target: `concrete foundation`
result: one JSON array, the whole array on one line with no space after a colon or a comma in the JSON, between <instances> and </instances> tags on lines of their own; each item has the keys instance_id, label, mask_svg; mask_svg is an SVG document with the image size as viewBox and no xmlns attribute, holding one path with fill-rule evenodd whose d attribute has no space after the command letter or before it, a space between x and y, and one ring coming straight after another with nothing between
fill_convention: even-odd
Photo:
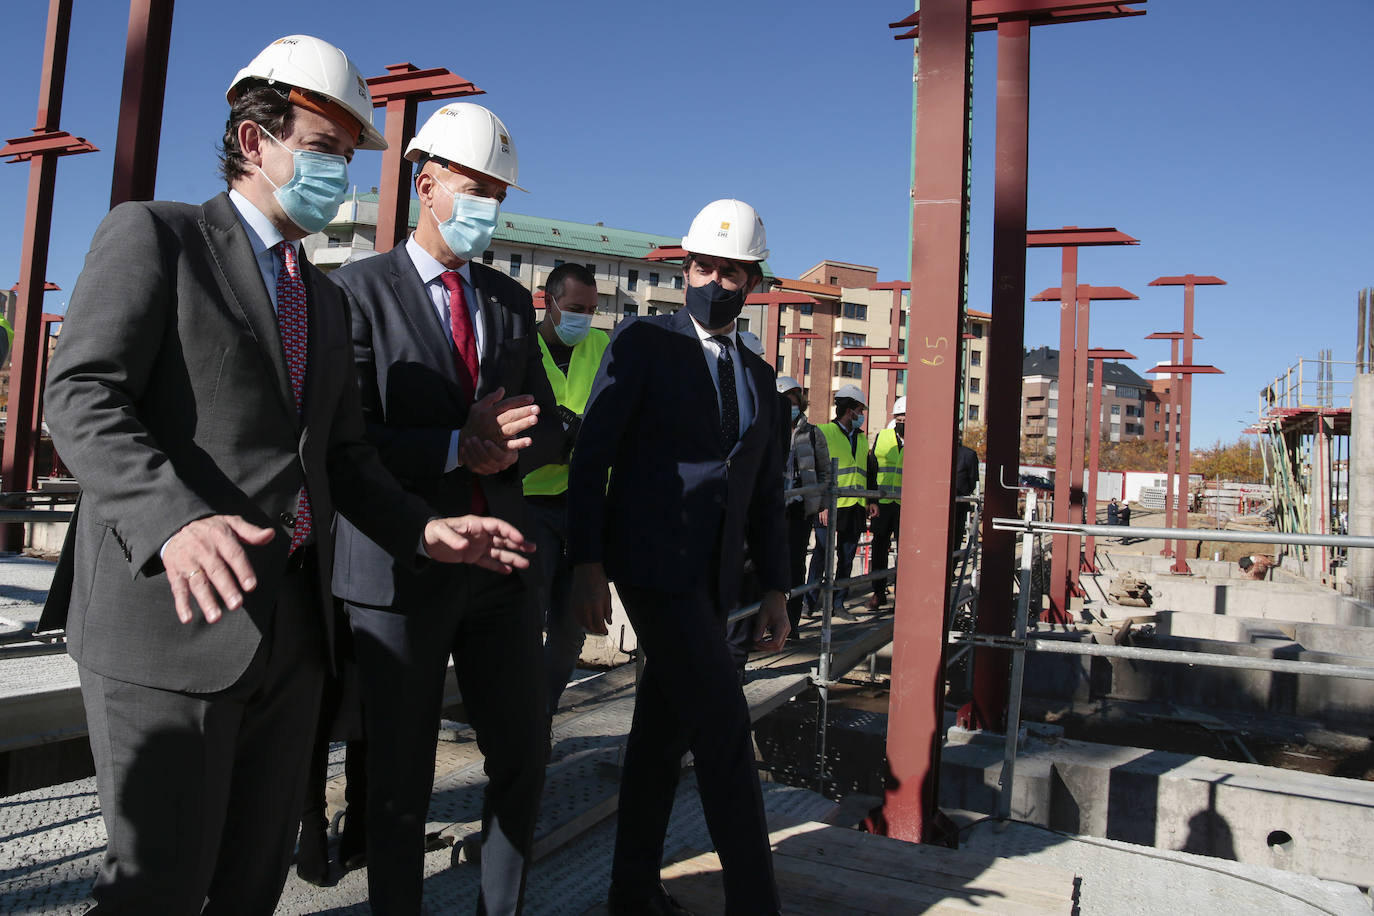
<instances>
[{"instance_id":1,"label":"concrete foundation","mask_svg":"<svg viewBox=\"0 0 1374 916\"><path fill-rule=\"evenodd\" d=\"M1352 424L1350 440L1349 472L1348 534L1369 536L1374 533L1374 374L1355 374L1352 395ZM1350 550L1345 588L1357 600L1374 603L1374 550Z\"/></svg>"},{"instance_id":2,"label":"concrete foundation","mask_svg":"<svg viewBox=\"0 0 1374 916\"><path fill-rule=\"evenodd\" d=\"M1116 747L1077 741L1026 739L1016 762L1012 807L1013 818L1058 830L1278 868L1368 887L1374 880L1374 865L1368 851L1374 847L1374 783L1157 751ZM940 805L989 813L995 810L1003 755L1003 737L951 729L943 757Z\"/></svg>"}]
</instances>

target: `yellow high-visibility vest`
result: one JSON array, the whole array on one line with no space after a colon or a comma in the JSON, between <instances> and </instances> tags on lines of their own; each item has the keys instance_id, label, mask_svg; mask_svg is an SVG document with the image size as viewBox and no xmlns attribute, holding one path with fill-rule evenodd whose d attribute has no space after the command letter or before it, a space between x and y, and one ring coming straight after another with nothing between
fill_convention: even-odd
<instances>
[{"instance_id":1,"label":"yellow high-visibility vest","mask_svg":"<svg viewBox=\"0 0 1374 916\"><path fill-rule=\"evenodd\" d=\"M903 447L894 429L883 429L876 438L873 450L877 465L876 485L880 488L900 488L902 484L902 463ZM900 504L900 497L884 497L879 499L879 503L891 503Z\"/></svg>"},{"instance_id":2,"label":"yellow high-visibility vest","mask_svg":"<svg viewBox=\"0 0 1374 916\"><path fill-rule=\"evenodd\" d=\"M866 434L858 432L853 451L847 437L835 421L823 424L819 427L825 437L831 459L838 459L837 485L841 488L865 488L869 448ZM862 497L841 495L837 502L837 508L865 505L867 500Z\"/></svg>"},{"instance_id":3,"label":"yellow high-visibility vest","mask_svg":"<svg viewBox=\"0 0 1374 916\"><path fill-rule=\"evenodd\" d=\"M584 339L574 347L566 376L557 366L543 337L539 335L539 344L545 371L558 404L567 407L579 416L583 413L604 352L609 344L609 335L604 331L593 327ZM568 464L549 464L538 468L526 475L523 481L523 491L526 496L553 496L565 493L568 487L569 469Z\"/></svg>"}]
</instances>

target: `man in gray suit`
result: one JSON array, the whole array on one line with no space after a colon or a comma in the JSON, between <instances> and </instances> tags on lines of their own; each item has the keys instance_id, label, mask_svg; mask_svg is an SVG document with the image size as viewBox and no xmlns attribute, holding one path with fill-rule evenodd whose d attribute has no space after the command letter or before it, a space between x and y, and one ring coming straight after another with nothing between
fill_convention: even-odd
<instances>
[{"instance_id":1,"label":"man in gray suit","mask_svg":"<svg viewBox=\"0 0 1374 916\"><path fill-rule=\"evenodd\" d=\"M560 457L563 441L553 396L541 359L531 294L513 278L473 260L487 247L505 191L517 181L516 152L504 123L480 105L454 102L435 111L408 146L407 158L421 164L414 185L420 208L417 228L411 237L385 254L342 267L331 276L342 288L352 317L354 351L369 437L401 484L445 512L485 511L529 531L518 463L527 471ZM501 577L471 568L430 568L417 572L396 561L375 538L344 520L339 524L334 590L345 602L357 656L367 744L367 856L370 899L374 914L417 914L421 909L425 831L445 674L451 656L468 720L475 729L489 779L483 812L480 913L515 913L521 906L547 752L547 721L543 711L541 623L532 576ZM530 429L525 416L537 411L541 421Z\"/></svg>"},{"instance_id":2,"label":"man in gray suit","mask_svg":"<svg viewBox=\"0 0 1374 916\"><path fill-rule=\"evenodd\" d=\"M491 518L438 519L424 501L400 489L365 440L344 305L337 289L300 257L297 241L332 215L347 186L347 160L356 148L381 149L386 143L370 123L371 100L359 73L341 50L310 36L288 36L265 49L232 81L221 168L231 191L200 205L134 202L115 208L96 232L48 376L47 416L58 450L84 487L68 550L69 579L56 580L43 625L66 628L80 675L109 846L93 892L99 913L266 914L273 912L289 865L322 681L333 660L331 521L336 509L408 563L474 561L497 572L525 566L518 530Z\"/></svg>"}]
</instances>

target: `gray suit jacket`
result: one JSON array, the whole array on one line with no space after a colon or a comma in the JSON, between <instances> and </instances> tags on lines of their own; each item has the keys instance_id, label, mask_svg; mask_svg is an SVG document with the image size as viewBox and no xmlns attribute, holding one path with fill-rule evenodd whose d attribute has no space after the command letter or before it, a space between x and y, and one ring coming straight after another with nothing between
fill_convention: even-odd
<instances>
[{"instance_id":1,"label":"gray suit jacket","mask_svg":"<svg viewBox=\"0 0 1374 916\"><path fill-rule=\"evenodd\" d=\"M330 519L337 508L398 555L413 558L431 509L395 485L364 436L344 305L336 288L318 271L302 261L310 311L307 373L302 414L297 416L276 318L246 234L226 193L199 206L161 202L126 203L111 211L97 232L73 295L49 372L45 411L57 450L83 486L83 499L70 540L72 582L54 584L54 596L69 588L69 601L49 602L42 626L67 628L70 654L81 664L108 677L165 689L207 692L231 686L242 674L271 624L291 538L281 523L294 508L302 482L308 486L320 559L319 611L332 641ZM215 514L237 514L256 525L275 527L277 536L265 547L248 549L259 582L242 609L208 625L198 613L191 624L178 623L159 553L162 544L188 522Z\"/></svg>"},{"instance_id":2,"label":"gray suit jacket","mask_svg":"<svg viewBox=\"0 0 1374 916\"><path fill-rule=\"evenodd\" d=\"M452 431L466 424L471 398L459 379L448 329L443 327L403 243L385 254L342 267L330 276L342 288L352 321L353 348L368 436L399 483L448 515L470 512L474 475L463 468L444 473ZM530 433L535 442L521 453L520 462L497 474L477 477L491 515L507 520L530 536L521 485L523 472L561 458L562 430L555 414L556 402L542 366L531 294L511 277L475 262L470 270L485 325L484 349L480 356L477 398L503 386L507 397L531 393L541 408L541 420ZM339 520L333 588L336 595L356 604L408 609L441 600L455 570L436 565L417 571L396 563L382 547L346 519Z\"/></svg>"}]
</instances>

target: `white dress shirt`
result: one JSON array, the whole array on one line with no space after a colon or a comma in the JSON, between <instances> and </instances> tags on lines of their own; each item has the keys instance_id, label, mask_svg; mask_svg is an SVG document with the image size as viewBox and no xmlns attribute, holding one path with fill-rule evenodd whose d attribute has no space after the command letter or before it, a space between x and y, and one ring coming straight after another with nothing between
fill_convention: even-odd
<instances>
[{"instance_id":1,"label":"white dress shirt","mask_svg":"<svg viewBox=\"0 0 1374 916\"><path fill-rule=\"evenodd\" d=\"M739 433L741 438L754 421L753 388L749 373L745 370L740 352L741 346L735 326L732 324L730 331L722 335L730 339L733 343L731 356L734 370L736 395L738 400L739 424ZM721 347L713 338L711 332L702 326L696 319L692 318L692 324L702 344L704 357L714 385L716 389L718 408L722 405L720 383L718 375L718 361Z\"/></svg>"},{"instance_id":2,"label":"white dress shirt","mask_svg":"<svg viewBox=\"0 0 1374 916\"><path fill-rule=\"evenodd\" d=\"M406 251L416 269L433 306L450 351L456 351L456 346L452 338L448 289L440 278L441 274L450 269L437 260L418 243L413 234L406 240ZM479 367L485 341L485 327L476 292L470 276L470 263L465 261L457 272L463 287L465 302L470 316L475 338ZM452 471L459 466L459 443L461 430L452 430L445 466L445 473Z\"/></svg>"}]
</instances>

